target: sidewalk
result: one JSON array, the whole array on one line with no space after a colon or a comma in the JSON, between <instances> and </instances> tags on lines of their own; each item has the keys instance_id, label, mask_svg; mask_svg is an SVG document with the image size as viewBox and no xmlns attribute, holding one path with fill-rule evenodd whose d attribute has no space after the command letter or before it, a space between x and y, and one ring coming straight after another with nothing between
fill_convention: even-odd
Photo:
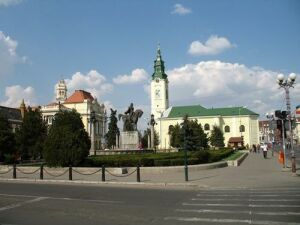
<instances>
[{"instance_id":1,"label":"sidewalk","mask_svg":"<svg viewBox=\"0 0 300 225\"><path fill-rule=\"evenodd\" d=\"M270 151L267 159L264 159L262 154L250 153L243 163L238 167L229 167L197 171L189 171L189 182L184 182L184 170L182 166L182 171L177 171L164 170L159 173L145 172L141 169L141 183L137 183L137 174L134 168L129 169L128 174L133 173L128 177L125 173L123 177L119 176L113 176L106 172L106 182L101 182L101 172L98 172L92 175L81 175L73 171L73 181L68 181L68 173L56 178L48 175L44 172L44 181L55 182L82 183L117 184L118 186L122 185L131 184L139 185L170 186L174 185L179 186L192 186L199 187L222 188L247 188L270 187L281 187L290 185L300 186L300 169L297 170L298 176L292 176L291 171L283 172L282 167L278 162L276 153L273 158ZM32 174L22 174L18 171L17 176L18 180L30 179L30 180L39 182L39 172ZM8 174L0 174L0 180L12 179L12 173Z\"/></svg>"}]
</instances>

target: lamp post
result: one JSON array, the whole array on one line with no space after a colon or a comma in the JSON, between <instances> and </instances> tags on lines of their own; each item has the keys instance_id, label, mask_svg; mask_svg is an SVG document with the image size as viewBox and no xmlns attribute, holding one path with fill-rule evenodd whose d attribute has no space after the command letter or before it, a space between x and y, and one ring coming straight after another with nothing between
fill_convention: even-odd
<instances>
[{"instance_id":1,"label":"lamp post","mask_svg":"<svg viewBox=\"0 0 300 225\"><path fill-rule=\"evenodd\" d=\"M245 146L244 145L243 134L241 133L245 131L242 130L241 119L241 113L240 115L241 109L245 108L245 106L241 106L243 107L239 107L239 129L241 137L241 147Z\"/></svg>"},{"instance_id":2,"label":"lamp post","mask_svg":"<svg viewBox=\"0 0 300 225\"><path fill-rule=\"evenodd\" d=\"M273 113L269 114L270 113L266 113L266 118L268 119L269 123L269 131L271 128L272 132L272 141L271 139L272 145L272 157L274 154L274 134L275 136L274 127L274 123L275 119L274 121L275 118ZM270 136L271 135L268 135L268 139Z\"/></svg>"},{"instance_id":3,"label":"lamp post","mask_svg":"<svg viewBox=\"0 0 300 225\"><path fill-rule=\"evenodd\" d=\"M90 151L92 154L93 152L95 156L96 155L95 142L95 124L97 120L96 119L95 112L93 109L90 114L89 123L90 121L91 129L91 147Z\"/></svg>"},{"instance_id":4,"label":"lamp post","mask_svg":"<svg viewBox=\"0 0 300 225\"><path fill-rule=\"evenodd\" d=\"M289 137L291 149L291 153L292 169L292 173L295 174L296 174L296 169L295 154L293 144L293 135L291 115L291 106L290 99L289 90L294 84L296 79L296 75L295 73L291 73L288 78L286 80L283 74L279 74L277 78L277 82L279 86L279 88L283 88L285 90L285 94L287 110L287 114L289 127L290 133Z\"/></svg>"}]
</instances>

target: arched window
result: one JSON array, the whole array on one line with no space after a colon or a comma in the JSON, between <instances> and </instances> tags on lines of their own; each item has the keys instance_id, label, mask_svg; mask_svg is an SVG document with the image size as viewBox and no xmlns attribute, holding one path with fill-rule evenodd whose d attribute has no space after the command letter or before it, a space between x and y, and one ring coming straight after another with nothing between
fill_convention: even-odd
<instances>
[{"instance_id":1,"label":"arched window","mask_svg":"<svg viewBox=\"0 0 300 225\"><path fill-rule=\"evenodd\" d=\"M245 126L244 125L240 125L240 132L245 132Z\"/></svg>"},{"instance_id":2,"label":"arched window","mask_svg":"<svg viewBox=\"0 0 300 225\"><path fill-rule=\"evenodd\" d=\"M211 129L210 128L209 124L205 124L204 127L205 132L206 131Z\"/></svg>"},{"instance_id":3,"label":"arched window","mask_svg":"<svg viewBox=\"0 0 300 225\"><path fill-rule=\"evenodd\" d=\"M174 130L174 126L172 125L169 126L168 134L172 134L173 130Z\"/></svg>"},{"instance_id":4,"label":"arched window","mask_svg":"<svg viewBox=\"0 0 300 225\"><path fill-rule=\"evenodd\" d=\"M229 133L230 132L230 128L227 124L224 129L225 133Z\"/></svg>"}]
</instances>

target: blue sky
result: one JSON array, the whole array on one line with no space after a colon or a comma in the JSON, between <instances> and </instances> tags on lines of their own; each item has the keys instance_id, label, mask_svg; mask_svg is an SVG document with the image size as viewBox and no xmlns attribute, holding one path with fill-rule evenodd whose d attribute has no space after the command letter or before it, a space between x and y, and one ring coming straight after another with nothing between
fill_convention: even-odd
<instances>
[{"instance_id":1,"label":"blue sky","mask_svg":"<svg viewBox=\"0 0 300 225\"><path fill-rule=\"evenodd\" d=\"M160 44L170 82L170 105L200 104L207 107L245 106L261 115L276 109L283 109L285 105L283 91L278 90L275 79L279 73L289 74L295 72L298 76L298 82L295 89L291 90L292 106L298 105L300 101L300 62L300 2L295 0L249 1L208 1L190 0L186 1L158 0L109 0L105 1L63 0L0 0L0 105L17 106L23 97L30 104L44 105L54 100L54 85L62 78L66 79L70 90L81 89L89 90L102 102L121 111L132 102L149 113L150 102L148 90L158 43Z\"/></svg>"}]
</instances>

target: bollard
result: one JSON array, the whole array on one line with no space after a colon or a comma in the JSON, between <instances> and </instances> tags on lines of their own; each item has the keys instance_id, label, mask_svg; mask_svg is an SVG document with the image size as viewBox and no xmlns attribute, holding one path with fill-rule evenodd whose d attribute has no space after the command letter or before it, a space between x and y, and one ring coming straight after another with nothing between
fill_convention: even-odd
<instances>
[{"instance_id":1,"label":"bollard","mask_svg":"<svg viewBox=\"0 0 300 225\"><path fill-rule=\"evenodd\" d=\"M16 179L17 175L16 177L16 164L13 164L13 179Z\"/></svg>"},{"instance_id":2,"label":"bollard","mask_svg":"<svg viewBox=\"0 0 300 225\"><path fill-rule=\"evenodd\" d=\"M104 183L105 179L105 167L106 166L102 165L102 171L101 169L102 173L102 180Z\"/></svg>"},{"instance_id":3,"label":"bollard","mask_svg":"<svg viewBox=\"0 0 300 225\"><path fill-rule=\"evenodd\" d=\"M40 169L40 179L43 180L43 164L41 164Z\"/></svg>"},{"instance_id":4,"label":"bollard","mask_svg":"<svg viewBox=\"0 0 300 225\"><path fill-rule=\"evenodd\" d=\"M69 180L72 180L72 166L70 164L69 169Z\"/></svg>"},{"instance_id":5,"label":"bollard","mask_svg":"<svg viewBox=\"0 0 300 225\"><path fill-rule=\"evenodd\" d=\"M137 182L140 182L140 167L138 163L137 168Z\"/></svg>"}]
</instances>

